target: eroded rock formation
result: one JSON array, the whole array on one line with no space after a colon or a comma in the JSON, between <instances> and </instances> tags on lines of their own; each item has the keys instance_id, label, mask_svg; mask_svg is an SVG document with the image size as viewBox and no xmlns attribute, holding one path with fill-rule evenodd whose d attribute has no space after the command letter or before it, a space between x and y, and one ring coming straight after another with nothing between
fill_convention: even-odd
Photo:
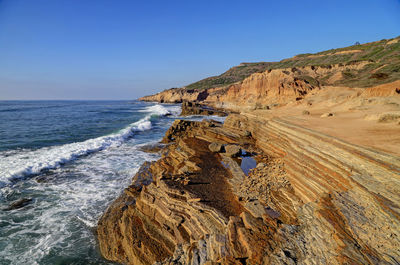
<instances>
[{"instance_id":1,"label":"eroded rock formation","mask_svg":"<svg viewBox=\"0 0 400 265\"><path fill-rule=\"evenodd\" d=\"M357 146L294 124L284 119L261 117L251 113L229 115L224 124L211 121L198 122L177 120L166 134L162 142L169 143L162 151L162 158L155 162L145 164L133 179L132 185L110 206L99 222L97 231L101 251L105 258L125 264L355 264L398 264L400 260L400 161L398 157ZM209 147L211 143L238 145L249 157L232 158L224 153L224 148L212 151ZM253 159L258 163L246 175L243 165L245 159Z\"/></svg>"},{"instance_id":2,"label":"eroded rock formation","mask_svg":"<svg viewBox=\"0 0 400 265\"><path fill-rule=\"evenodd\" d=\"M227 116L227 112L226 110L211 108L209 106L193 102L186 101L182 103L182 105L181 116L198 115L209 115L222 116Z\"/></svg>"}]
</instances>

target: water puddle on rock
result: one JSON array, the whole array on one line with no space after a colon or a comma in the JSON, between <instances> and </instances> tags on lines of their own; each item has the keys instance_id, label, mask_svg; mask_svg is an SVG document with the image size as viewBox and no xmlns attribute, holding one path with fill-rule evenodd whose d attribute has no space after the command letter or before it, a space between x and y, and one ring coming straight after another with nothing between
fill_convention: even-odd
<instances>
[{"instance_id":1,"label":"water puddle on rock","mask_svg":"<svg viewBox=\"0 0 400 265\"><path fill-rule=\"evenodd\" d=\"M255 168L257 164L256 160L253 157L249 156L243 156L242 158L241 156L241 161L240 166L243 171L246 175L248 175L251 169Z\"/></svg>"}]
</instances>

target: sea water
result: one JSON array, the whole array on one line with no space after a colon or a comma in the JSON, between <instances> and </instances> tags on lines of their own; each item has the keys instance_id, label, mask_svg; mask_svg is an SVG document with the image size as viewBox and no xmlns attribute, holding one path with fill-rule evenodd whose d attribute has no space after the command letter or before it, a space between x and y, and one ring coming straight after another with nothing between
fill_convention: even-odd
<instances>
[{"instance_id":1,"label":"sea water","mask_svg":"<svg viewBox=\"0 0 400 265\"><path fill-rule=\"evenodd\" d=\"M152 154L141 152L139 146L159 141L180 112L179 105L163 105L133 101L0 101L0 264L114 264L103 259L98 250L95 233L95 227L99 218L108 206L130 182L132 177L144 161L152 161L159 158L159 154ZM10 205L22 199L26 199L26 205L20 208L10 209Z\"/></svg>"}]
</instances>

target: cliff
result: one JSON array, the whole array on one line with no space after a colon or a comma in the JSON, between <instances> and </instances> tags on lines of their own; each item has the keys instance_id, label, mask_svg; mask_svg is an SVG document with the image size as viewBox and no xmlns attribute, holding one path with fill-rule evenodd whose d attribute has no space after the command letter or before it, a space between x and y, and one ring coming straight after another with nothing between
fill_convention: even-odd
<instances>
[{"instance_id":1,"label":"cliff","mask_svg":"<svg viewBox=\"0 0 400 265\"><path fill-rule=\"evenodd\" d=\"M183 88L164 91L154 95L141 98L140 100L147 101L154 101L164 103L179 103L185 101L198 102L220 108L225 108L239 111L245 109L251 110L256 109L271 108L284 105L305 99L308 95L317 93L321 90L332 88L329 84L325 85L321 85L320 80L329 76L332 83L336 80L342 78L342 73L346 71L361 69L368 64L364 62L360 62L345 66L334 65L329 68L321 67L307 67L287 69L282 69L268 70L264 72L252 74L241 82L227 87L207 89L200 91L187 90ZM400 87L398 81L393 82L361 89L372 96L387 96L400 95Z\"/></svg>"},{"instance_id":2,"label":"cliff","mask_svg":"<svg viewBox=\"0 0 400 265\"><path fill-rule=\"evenodd\" d=\"M397 38L326 51L314 54L303 54L279 62L244 64L232 68L219 76L207 78L182 88L169 89L154 95L143 97L139 100L150 101L155 101L163 103L177 103L185 101L193 101L202 102L219 107L238 109L270 108L277 105L281 105L300 100L311 92L329 87L368 88L392 83L400 79L400 37ZM394 93L398 87L392 89L389 93Z\"/></svg>"}]
</instances>

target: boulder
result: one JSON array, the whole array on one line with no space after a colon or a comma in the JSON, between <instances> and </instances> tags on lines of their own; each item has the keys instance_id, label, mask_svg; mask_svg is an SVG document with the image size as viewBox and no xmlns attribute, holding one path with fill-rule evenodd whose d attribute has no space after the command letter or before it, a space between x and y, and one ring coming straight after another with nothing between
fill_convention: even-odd
<instances>
[{"instance_id":1,"label":"boulder","mask_svg":"<svg viewBox=\"0 0 400 265\"><path fill-rule=\"evenodd\" d=\"M241 155L241 148L237 145L228 145L226 146L225 147L225 152L227 156L233 157L237 157Z\"/></svg>"},{"instance_id":2,"label":"boulder","mask_svg":"<svg viewBox=\"0 0 400 265\"><path fill-rule=\"evenodd\" d=\"M154 143L145 145L139 147L140 150L147 153L159 153L165 146L165 144L155 143L155 145Z\"/></svg>"},{"instance_id":3,"label":"boulder","mask_svg":"<svg viewBox=\"0 0 400 265\"><path fill-rule=\"evenodd\" d=\"M33 202L33 199L29 198L22 198L10 204L4 211L8 211L18 209L23 207Z\"/></svg>"},{"instance_id":4,"label":"boulder","mask_svg":"<svg viewBox=\"0 0 400 265\"><path fill-rule=\"evenodd\" d=\"M210 144L209 147L210 151L213 152L218 153L223 151L224 150L224 146L223 145L219 143L214 142Z\"/></svg>"},{"instance_id":5,"label":"boulder","mask_svg":"<svg viewBox=\"0 0 400 265\"><path fill-rule=\"evenodd\" d=\"M200 123L195 121L181 120L178 119L174 121L174 122L171 126L167 131L161 143L169 143L175 141L176 138L188 134L187 129L193 127L197 127Z\"/></svg>"}]
</instances>

